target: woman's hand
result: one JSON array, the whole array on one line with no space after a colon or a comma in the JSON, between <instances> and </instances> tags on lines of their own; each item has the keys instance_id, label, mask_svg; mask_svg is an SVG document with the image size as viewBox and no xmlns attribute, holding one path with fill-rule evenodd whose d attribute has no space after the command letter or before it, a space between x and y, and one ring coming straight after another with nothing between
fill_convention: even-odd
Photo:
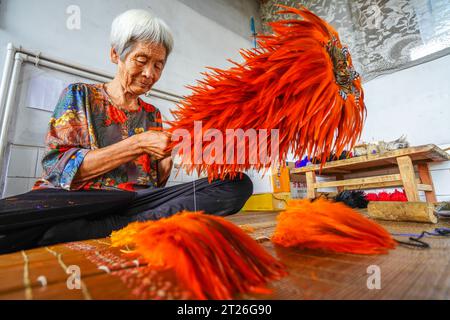
<instances>
[{"instance_id":1,"label":"woman's hand","mask_svg":"<svg viewBox=\"0 0 450 320\"><path fill-rule=\"evenodd\" d=\"M80 185L114 169L121 165L134 160L144 153L147 153L156 160L160 160L168 157L172 154L167 148L171 139L170 134L153 130L134 135L117 143L98 149L89 151L86 155L73 181L74 186ZM164 162L164 168L159 168L161 177L167 179L170 174L171 165L171 161L168 160Z\"/></svg>"},{"instance_id":2,"label":"woman's hand","mask_svg":"<svg viewBox=\"0 0 450 320\"><path fill-rule=\"evenodd\" d=\"M168 157L158 162L158 185L159 187L163 187L166 185L167 181L170 176L173 164L172 157Z\"/></svg>"},{"instance_id":3,"label":"woman's hand","mask_svg":"<svg viewBox=\"0 0 450 320\"><path fill-rule=\"evenodd\" d=\"M171 155L171 151L167 149L169 145L171 138L169 133L151 130L138 134L135 136L137 140L137 144L141 151L149 154L156 160L160 160L165 158Z\"/></svg>"}]
</instances>

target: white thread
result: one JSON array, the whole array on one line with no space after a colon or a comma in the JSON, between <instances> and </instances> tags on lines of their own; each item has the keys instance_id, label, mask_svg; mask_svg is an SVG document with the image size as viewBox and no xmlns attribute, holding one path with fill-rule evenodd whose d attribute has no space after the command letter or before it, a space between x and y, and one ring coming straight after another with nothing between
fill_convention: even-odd
<instances>
[{"instance_id":1,"label":"white thread","mask_svg":"<svg viewBox=\"0 0 450 320\"><path fill-rule=\"evenodd\" d=\"M194 202L194 211L197 211L196 196L195 180L195 177L193 177L193 186Z\"/></svg>"}]
</instances>

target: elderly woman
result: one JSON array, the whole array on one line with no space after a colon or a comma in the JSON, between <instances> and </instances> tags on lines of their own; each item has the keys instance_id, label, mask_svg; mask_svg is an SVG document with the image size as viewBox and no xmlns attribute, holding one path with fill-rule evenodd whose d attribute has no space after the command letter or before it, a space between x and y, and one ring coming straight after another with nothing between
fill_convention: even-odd
<instances>
[{"instance_id":1,"label":"elderly woman","mask_svg":"<svg viewBox=\"0 0 450 320\"><path fill-rule=\"evenodd\" d=\"M183 210L200 210L217 215L228 215L238 212L252 193L252 183L244 173L237 179L219 180L208 183L206 178L170 187L164 187L171 171L172 161L166 150L170 137L163 131L161 113L156 107L143 101L139 96L148 92L160 78L173 45L172 35L165 23L144 10L130 10L116 17L112 25L110 58L118 66L115 78L110 83L92 84L77 83L69 86L63 92L50 121L46 142L46 152L42 161L44 172L42 179L37 180L32 192L1 201L0 211L10 213L19 210L21 215L0 214L0 225L4 226L0 231L0 251L14 251L25 247L107 236L114 230L121 228L131 222L166 217Z\"/></svg>"}]
</instances>

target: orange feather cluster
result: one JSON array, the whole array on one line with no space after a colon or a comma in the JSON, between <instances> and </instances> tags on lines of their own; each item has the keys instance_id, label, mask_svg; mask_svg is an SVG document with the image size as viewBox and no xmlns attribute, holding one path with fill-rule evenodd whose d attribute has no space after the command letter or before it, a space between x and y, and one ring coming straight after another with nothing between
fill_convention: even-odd
<instances>
[{"instance_id":1,"label":"orange feather cluster","mask_svg":"<svg viewBox=\"0 0 450 320\"><path fill-rule=\"evenodd\" d=\"M322 199L319 199L312 202L308 200L293 200L288 203L287 209L278 216L278 223L274 234L272 238L273 243L286 247L295 247L315 249L320 249L337 252L360 254L378 254L385 253L390 249L395 248L396 242L386 230L376 223L370 220L351 208L341 203L337 203Z\"/></svg>"},{"instance_id":2,"label":"orange feather cluster","mask_svg":"<svg viewBox=\"0 0 450 320\"><path fill-rule=\"evenodd\" d=\"M360 136L366 112L360 78L353 68L351 58L347 48L342 46L337 33L329 24L305 8L299 9L281 6L286 9L278 13L294 14L297 18L270 23L274 33L259 37L259 49L241 50L244 63L231 62L235 65L229 69L208 68L213 72L204 73L205 78L189 88L194 92L182 101L178 109L172 112L175 120L169 122L171 134L182 128L194 137L194 121L201 121L203 133L209 129L218 129L225 137L226 129L258 130L267 128L268 136L256 143L248 142L245 146L245 160L238 158L238 142L233 146L223 144L223 151L220 157L214 152L200 163L196 162L195 153L183 154L183 150L178 151L188 172L195 170L199 172L207 172L210 179L223 178L228 171L234 177L237 172L253 168L258 170L268 167L275 162L283 163L290 149L296 158L302 158L305 153L311 158L316 156L323 164L333 151L338 157L346 147L352 147ZM267 153L272 140L271 129L279 129L279 155L273 155L270 163L261 161L260 152ZM203 151L215 149L215 141L211 141L203 141L199 148ZM190 143L192 151L196 148L194 138ZM257 156L258 162L250 161L252 156ZM171 145L172 149L177 145L178 141L173 141ZM228 161L227 146L230 157L233 161Z\"/></svg>"},{"instance_id":3,"label":"orange feather cluster","mask_svg":"<svg viewBox=\"0 0 450 320\"><path fill-rule=\"evenodd\" d=\"M265 285L268 280L278 279L286 274L283 265L276 260L268 253L254 240L238 227L222 218L201 213L187 212L181 212L171 217L155 221L133 223L121 230L112 233L111 237L112 247L133 247L133 251L127 252L135 257L141 257L148 262L148 267L163 270L173 270L181 283L199 299L231 299L235 294L252 292L257 293L270 293Z\"/></svg>"}]
</instances>

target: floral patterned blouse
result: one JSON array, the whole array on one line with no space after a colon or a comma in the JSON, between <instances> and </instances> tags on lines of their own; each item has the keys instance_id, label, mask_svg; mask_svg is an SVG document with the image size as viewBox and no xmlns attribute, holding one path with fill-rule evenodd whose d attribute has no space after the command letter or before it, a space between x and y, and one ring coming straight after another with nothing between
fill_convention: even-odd
<instances>
[{"instance_id":1,"label":"floral patterned blouse","mask_svg":"<svg viewBox=\"0 0 450 320\"><path fill-rule=\"evenodd\" d=\"M118 189L131 191L158 186L157 160L152 160L148 154L142 155L135 160L127 163L82 185L74 185L72 182L84 158L89 151L105 147L147 130L162 130L162 121L160 111L152 105L139 99L139 109L135 111L125 111L114 106L111 102L103 88L103 84L92 84L76 83L68 86L63 92L50 120L46 140L46 150L42 160L43 176L35 184L32 190L47 188L60 188L68 190L109 189Z\"/></svg>"}]
</instances>

